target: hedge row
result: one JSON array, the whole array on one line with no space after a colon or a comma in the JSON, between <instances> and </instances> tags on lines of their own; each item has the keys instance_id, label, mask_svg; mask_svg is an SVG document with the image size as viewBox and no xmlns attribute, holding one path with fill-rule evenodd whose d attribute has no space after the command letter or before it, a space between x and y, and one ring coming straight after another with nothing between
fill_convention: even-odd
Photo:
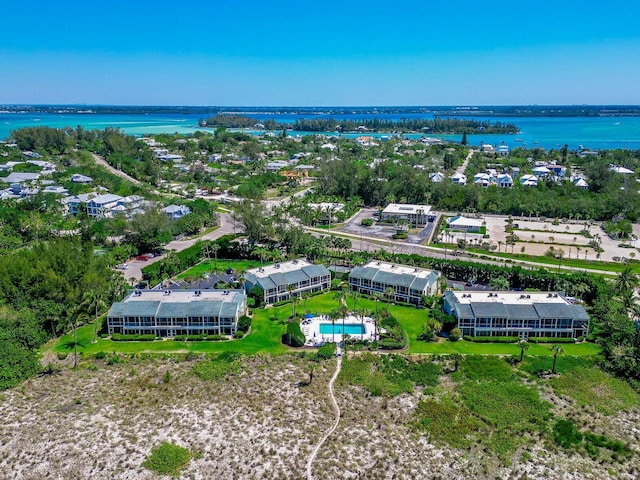
<instances>
[{"instance_id":1,"label":"hedge row","mask_svg":"<svg viewBox=\"0 0 640 480\"><path fill-rule=\"evenodd\" d=\"M466 341L477 343L515 343L521 339L519 337L511 336L477 336L473 337L469 336L463 336Z\"/></svg>"},{"instance_id":2,"label":"hedge row","mask_svg":"<svg viewBox=\"0 0 640 480\"><path fill-rule=\"evenodd\" d=\"M181 334L174 337L174 341L225 341L229 339L223 335L211 334L199 334L187 335Z\"/></svg>"},{"instance_id":3,"label":"hedge row","mask_svg":"<svg viewBox=\"0 0 640 480\"><path fill-rule=\"evenodd\" d=\"M528 340L531 343L575 343L575 340L572 338L549 337L548 337L529 337Z\"/></svg>"},{"instance_id":4,"label":"hedge row","mask_svg":"<svg viewBox=\"0 0 640 480\"><path fill-rule=\"evenodd\" d=\"M135 334L122 334L114 333L111 337L112 341L154 341L156 338L156 336L152 334L145 334L141 335Z\"/></svg>"}]
</instances>

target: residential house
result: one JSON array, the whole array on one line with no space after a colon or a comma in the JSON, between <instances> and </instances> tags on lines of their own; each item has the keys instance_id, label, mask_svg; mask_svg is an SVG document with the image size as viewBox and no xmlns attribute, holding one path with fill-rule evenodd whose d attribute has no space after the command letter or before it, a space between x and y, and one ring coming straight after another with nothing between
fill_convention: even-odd
<instances>
[{"instance_id":1,"label":"residential house","mask_svg":"<svg viewBox=\"0 0 640 480\"><path fill-rule=\"evenodd\" d=\"M429 173L429 179L434 183L441 183L446 177L444 173L440 172Z\"/></svg>"},{"instance_id":2,"label":"residential house","mask_svg":"<svg viewBox=\"0 0 640 480\"><path fill-rule=\"evenodd\" d=\"M72 175L71 180L72 182L82 184L88 184L92 182L93 180L92 178L81 174L76 173Z\"/></svg>"},{"instance_id":3,"label":"residential house","mask_svg":"<svg viewBox=\"0 0 640 480\"><path fill-rule=\"evenodd\" d=\"M161 209L161 210L166 216L172 220L177 220L190 213L191 213L190 208L183 205L170 205Z\"/></svg>"},{"instance_id":4,"label":"residential house","mask_svg":"<svg viewBox=\"0 0 640 480\"><path fill-rule=\"evenodd\" d=\"M110 218L113 214L112 209L118 205L118 202L122 200L121 196L113 194L101 194L88 199L86 203L86 211L88 216L95 218Z\"/></svg>"},{"instance_id":5,"label":"residential house","mask_svg":"<svg viewBox=\"0 0 640 480\"><path fill-rule=\"evenodd\" d=\"M512 177L508 174L499 174L497 177L496 183L499 188L512 188L514 183Z\"/></svg>"},{"instance_id":6,"label":"residential house","mask_svg":"<svg viewBox=\"0 0 640 480\"><path fill-rule=\"evenodd\" d=\"M589 328L589 317L583 306L572 303L570 299L554 292L533 292L491 291L469 292L448 290L443 296L445 312L454 316L463 335L472 336L516 336L524 338L533 337L551 337L574 338L587 336Z\"/></svg>"},{"instance_id":7,"label":"residential house","mask_svg":"<svg viewBox=\"0 0 640 480\"><path fill-rule=\"evenodd\" d=\"M264 303L271 304L285 300L295 296L299 296L304 292L317 292L329 289L331 285L331 274L324 265L314 265L303 258L247 270L245 274L245 290L249 294L254 287L260 287L264 293Z\"/></svg>"},{"instance_id":8,"label":"residential house","mask_svg":"<svg viewBox=\"0 0 640 480\"><path fill-rule=\"evenodd\" d=\"M265 166L265 170L271 172L277 172L282 169L286 168L289 166L289 162L280 160L281 161L274 161L268 162Z\"/></svg>"},{"instance_id":9,"label":"residential house","mask_svg":"<svg viewBox=\"0 0 640 480\"><path fill-rule=\"evenodd\" d=\"M464 186L465 186L467 182L467 178L464 174L460 172L455 173L449 177L453 184Z\"/></svg>"},{"instance_id":10,"label":"residential house","mask_svg":"<svg viewBox=\"0 0 640 480\"><path fill-rule=\"evenodd\" d=\"M537 186L539 181L538 177L536 175L526 174L527 175L522 175L519 179L520 184L524 186Z\"/></svg>"},{"instance_id":11,"label":"residential house","mask_svg":"<svg viewBox=\"0 0 640 480\"><path fill-rule=\"evenodd\" d=\"M233 335L237 330L239 318L247 313L246 294L240 290L137 290L129 293L125 299L112 305L107 315L108 334L152 334L158 337L173 337L177 335L211 334L222 335Z\"/></svg>"},{"instance_id":12,"label":"residential house","mask_svg":"<svg viewBox=\"0 0 640 480\"><path fill-rule=\"evenodd\" d=\"M389 289L393 290L393 301L403 302L421 305L423 296L430 296L437 293L439 285L440 273L436 271L374 260L363 266L357 266L352 269L349 275L350 290L369 295L376 293L385 294Z\"/></svg>"}]
</instances>

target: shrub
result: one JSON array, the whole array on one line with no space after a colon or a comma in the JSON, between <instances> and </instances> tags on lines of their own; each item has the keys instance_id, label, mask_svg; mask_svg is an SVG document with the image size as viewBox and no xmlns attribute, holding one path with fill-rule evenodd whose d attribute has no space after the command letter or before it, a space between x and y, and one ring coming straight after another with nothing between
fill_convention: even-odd
<instances>
[{"instance_id":1,"label":"shrub","mask_svg":"<svg viewBox=\"0 0 640 480\"><path fill-rule=\"evenodd\" d=\"M164 441L160 446L152 450L151 454L143 464L144 467L161 475L178 476L180 470L186 467L191 460L192 456L188 449Z\"/></svg>"},{"instance_id":2,"label":"shrub","mask_svg":"<svg viewBox=\"0 0 640 480\"><path fill-rule=\"evenodd\" d=\"M369 218L365 218L361 220L361 225L366 226L372 226L373 224L373 219Z\"/></svg>"},{"instance_id":3,"label":"shrub","mask_svg":"<svg viewBox=\"0 0 640 480\"><path fill-rule=\"evenodd\" d=\"M239 318L238 323L238 330L244 332L244 333L248 332L249 328L250 328L252 323L252 319L249 317L245 315L244 315Z\"/></svg>"},{"instance_id":4,"label":"shrub","mask_svg":"<svg viewBox=\"0 0 640 480\"><path fill-rule=\"evenodd\" d=\"M94 355L95 359L102 360L104 360L106 357L106 352L102 351L99 351Z\"/></svg>"},{"instance_id":5,"label":"shrub","mask_svg":"<svg viewBox=\"0 0 640 480\"><path fill-rule=\"evenodd\" d=\"M58 360L62 360L61 361L66 359L68 355L68 353L64 352L60 352L56 354L58 355L57 356Z\"/></svg>"},{"instance_id":6,"label":"shrub","mask_svg":"<svg viewBox=\"0 0 640 480\"><path fill-rule=\"evenodd\" d=\"M461 339L462 335L462 333L458 327L452 329L449 335L449 340L453 342L455 342Z\"/></svg>"},{"instance_id":7,"label":"shrub","mask_svg":"<svg viewBox=\"0 0 640 480\"><path fill-rule=\"evenodd\" d=\"M141 335L135 334L122 334L114 333L112 336L112 341L153 341L157 338L152 334L145 334Z\"/></svg>"},{"instance_id":8,"label":"shrub","mask_svg":"<svg viewBox=\"0 0 640 480\"><path fill-rule=\"evenodd\" d=\"M311 361L317 361L329 359L333 357L335 353L335 344L331 343L326 343L318 348L317 352L311 356Z\"/></svg>"},{"instance_id":9,"label":"shrub","mask_svg":"<svg viewBox=\"0 0 640 480\"><path fill-rule=\"evenodd\" d=\"M245 332L241 330L238 329L233 335L234 339L241 339L245 336Z\"/></svg>"},{"instance_id":10,"label":"shrub","mask_svg":"<svg viewBox=\"0 0 640 480\"><path fill-rule=\"evenodd\" d=\"M477 343L514 343L520 340L520 337L506 336L493 337L489 336L477 336L473 337L469 336L465 336L464 339L467 341Z\"/></svg>"},{"instance_id":11,"label":"shrub","mask_svg":"<svg viewBox=\"0 0 640 480\"><path fill-rule=\"evenodd\" d=\"M547 337L546 337L529 337L528 341L531 343L575 343L575 340L572 338Z\"/></svg>"},{"instance_id":12,"label":"shrub","mask_svg":"<svg viewBox=\"0 0 640 480\"><path fill-rule=\"evenodd\" d=\"M282 341L283 343L292 347L301 347L305 345L306 338L302 332L298 321L294 320L294 321L288 323L287 327L287 331L282 337Z\"/></svg>"},{"instance_id":13,"label":"shrub","mask_svg":"<svg viewBox=\"0 0 640 480\"><path fill-rule=\"evenodd\" d=\"M581 443L583 437L573 423L567 420L558 420L553 428L553 435L554 439L557 443L565 448L568 448L572 446Z\"/></svg>"}]
</instances>

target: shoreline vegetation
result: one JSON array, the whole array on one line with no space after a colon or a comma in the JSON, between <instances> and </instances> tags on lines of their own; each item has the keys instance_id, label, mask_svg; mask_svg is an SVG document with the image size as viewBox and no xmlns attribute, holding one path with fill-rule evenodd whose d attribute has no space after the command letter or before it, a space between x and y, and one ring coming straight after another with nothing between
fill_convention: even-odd
<instances>
[{"instance_id":1,"label":"shoreline vegetation","mask_svg":"<svg viewBox=\"0 0 640 480\"><path fill-rule=\"evenodd\" d=\"M400 119L396 121L378 118L353 120L349 119L322 118L312 119L298 119L293 123L282 123L271 119L261 122L257 119L248 116L231 114L220 114L199 121L199 126L231 128L257 128L269 131L280 130L284 129L303 132L373 133L412 133L435 134L471 134L475 133L498 134L516 134L520 131L516 125L509 123L450 118L416 119Z\"/></svg>"}]
</instances>

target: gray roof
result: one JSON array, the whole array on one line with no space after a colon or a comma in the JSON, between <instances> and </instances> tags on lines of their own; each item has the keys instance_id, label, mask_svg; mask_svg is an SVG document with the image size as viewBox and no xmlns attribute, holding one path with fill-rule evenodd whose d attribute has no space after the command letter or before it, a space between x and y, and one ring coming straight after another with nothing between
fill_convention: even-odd
<instances>
[{"instance_id":1,"label":"gray roof","mask_svg":"<svg viewBox=\"0 0 640 480\"><path fill-rule=\"evenodd\" d=\"M454 305L454 307L456 314L455 316L459 319L471 319L475 318L474 315L471 305L465 304L456 304L458 305Z\"/></svg>"},{"instance_id":2,"label":"gray roof","mask_svg":"<svg viewBox=\"0 0 640 480\"><path fill-rule=\"evenodd\" d=\"M188 309L186 308L184 303L170 302L162 302L157 312L156 316L159 318L182 318L186 316Z\"/></svg>"},{"instance_id":3,"label":"gray roof","mask_svg":"<svg viewBox=\"0 0 640 480\"><path fill-rule=\"evenodd\" d=\"M508 314L506 308L502 303L492 302L471 302L470 304L473 311L476 317L481 318L507 318Z\"/></svg>"},{"instance_id":4,"label":"gray roof","mask_svg":"<svg viewBox=\"0 0 640 480\"><path fill-rule=\"evenodd\" d=\"M540 318L554 319L561 318L573 318L573 313L568 305L564 304L554 303L534 303L533 305L537 312Z\"/></svg>"},{"instance_id":5,"label":"gray roof","mask_svg":"<svg viewBox=\"0 0 640 480\"><path fill-rule=\"evenodd\" d=\"M590 317L589 316L585 309L582 305L570 305L567 307L571 310L574 319L588 321Z\"/></svg>"},{"instance_id":6,"label":"gray roof","mask_svg":"<svg viewBox=\"0 0 640 480\"><path fill-rule=\"evenodd\" d=\"M364 279L400 287L405 287L420 291L424 291L427 286L432 284L437 281L438 277L437 273L433 272L426 278L419 277L406 273L398 273L381 270L371 267L354 267L350 274L350 278Z\"/></svg>"},{"instance_id":7,"label":"gray roof","mask_svg":"<svg viewBox=\"0 0 640 480\"><path fill-rule=\"evenodd\" d=\"M246 273L245 278L249 283L258 285L265 291L279 286L283 286L297 283L308 280L315 277L330 276L330 272L322 265L309 265L296 270L277 272L265 277L258 277L250 272Z\"/></svg>"},{"instance_id":8,"label":"gray roof","mask_svg":"<svg viewBox=\"0 0 640 480\"><path fill-rule=\"evenodd\" d=\"M188 310L188 317L213 317L218 316L220 309L221 302L213 300L199 300L190 302Z\"/></svg>"},{"instance_id":9,"label":"gray roof","mask_svg":"<svg viewBox=\"0 0 640 480\"><path fill-rule=\"evenodd\" d=\"M538 315L535 309L532 305L528 305L506 304L505 307L509 318L515 319L532 320L538 320Z\"/></svg>"},{"instance_id":10,"label":"gray roof","mask_svg":"<svg viewBox=\"0 0 640 480\"><path fill-rule=\"evenodd\" d=\"M125 302L125 309L123 315L126 316L142 316L153 317L156 313L161 302L157 301L137 301L133 302Z\"/></svg>"}]
</instances>

